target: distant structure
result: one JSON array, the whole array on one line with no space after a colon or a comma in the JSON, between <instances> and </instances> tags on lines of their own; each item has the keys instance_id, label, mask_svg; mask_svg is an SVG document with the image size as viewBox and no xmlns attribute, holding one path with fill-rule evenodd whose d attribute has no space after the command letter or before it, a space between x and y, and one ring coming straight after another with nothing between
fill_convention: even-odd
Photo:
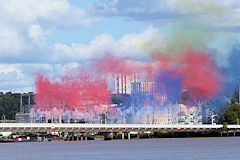
<instances>
[{"instance_id":1,"label":"distant structure","mask_svg":"<svg viewBox=\"0 0 240 160\"><path fill-rule=\"evenodd\" d=\"M139 123L150 124L166 124L170 125L171 124L190 125L197 125L202 124L202 119L201 108L193 106L192 107L188 107L182 104L176 104L174 105L170 105L169 107L165 108L153 108L149 109L147 106L145 112L144 110L142 115L141 113L138 118L140 120Z\"/></svg>"},{"instance_id":2,"label":"distant structure","mask_svg":"<svg viewBox=\"0 0 240 160\"><path fill-rule=\"evenodd\" d=\"M131 84L137 82L138 80L138 74L134 73L135 74L126 75L128 74L119 73L117 74L115 74L115 80L114 78L115 86L114 94L131 94Z\"/></svg>"},{"instance_id":3,"label":"distant structure","mask_svg":"<svg viewBox=\"0 0 240 160\"><path fill-rule=\"evenodd\" d=\"M28 113L33 106L34 105L33 96L34 96L33 92L27 92L29 93L24 93L20 95L20 112L23 113Z\"/></svg>"},{"instance_id":4,"label":"distant structure","mask_svg":"<svg viewBox=\"0 0 240 160\"><path fill-rule=\"evenodd\" d=\"M33 92L30 92L26 93L20 94L20 112L16 114L15 119L16 119L16 123L25 123L30 122L29 113L31 108L33 107L34 103L33 99L34 95Z\"/></svg>"},{"instance_id":5,"label":"distant structure","mask_svg":"<svg viewBox=\"0 0 240 160\"><path fill-rule=\"evenodd\" d=\"M130 118L129 122L133 121L137 123L154 124L202 124L204 119L202 115L202 106L194 105L194 103L189 104L185 104L180 102L176 104L172 104L168 99L166 93L161 93L157 89L162 88L161 84L157 84L153 81L140 81L135 74L132 79L128 78L123 74L115 74L115 93L122 94L129 94L131 98L131 106L132 116L127 115L126 119ZM186 88L184 88L182 92L186 92ZM142 114L137 113L141 112Z\"/></svg>"},{"instance_id":6,"label":"distant structure","mask_svg":"<svg viewBox=\"0 0 240 160\"><path fill-rule=\"evenodd\" d=\"M194 125L201 124L202 124L202 108L200 107L193 106L189 107L185 105L181 104L178 104L178 112L177 110L178 124Z\"/></svg>"}]
</instances>

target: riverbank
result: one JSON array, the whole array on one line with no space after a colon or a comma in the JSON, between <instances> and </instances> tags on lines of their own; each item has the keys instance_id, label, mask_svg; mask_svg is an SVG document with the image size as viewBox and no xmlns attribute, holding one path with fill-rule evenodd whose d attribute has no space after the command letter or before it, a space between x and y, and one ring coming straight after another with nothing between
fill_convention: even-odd
<instances>
[{"instance_id":1,"label":"riverbank","mask_svg":"<svg viewBox=\"0 0 240 160\"><path fill-rule=\"evenodd\" d=\"M139 133L135 132L125 133L120 132L116 133L102 133L98 134L88 133L89 134L83 133L78 134L70 133L59 133L55 132L51 133L44 133L40 134L30 133L26 133L23 135L17 135L17 133L13 134L8 137L0 137L0 143L13 142L26 142L57 141L78 141L95 140L99 140L130 139L144 139L165 138L181 138L202 137L223 137L240 136L240 132L225 131L217 132L168 132L164 131L166 132L145 132Z\"/></svg>"}]
</instances>

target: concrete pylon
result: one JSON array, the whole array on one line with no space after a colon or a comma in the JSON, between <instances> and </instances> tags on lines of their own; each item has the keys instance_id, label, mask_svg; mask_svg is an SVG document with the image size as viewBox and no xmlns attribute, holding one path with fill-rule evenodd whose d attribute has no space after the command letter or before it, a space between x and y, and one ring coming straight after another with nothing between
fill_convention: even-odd
<instances>
[{"instance_id":1,"label":"concrete pylon","mask_svg":"<svg viewBox=\"0 0 240 160\"><path fill-rule=\"evenodd\" d=\"M62 116L63 115L59 114L59 123L62 123Z\"/></svg>"},{"instance_id":2,"label":"concrete pylon","mask_svg":"<svg viewBox=\"0 0 240 160\"><path fill-rule=\"evenodd\" d=\"M124 139L125 134L123 132L122 135L122 139Z\"/></svg>"},{"instance_id":3,"label":"concrete pylon","mask_svg":"<svg viewBox=\"0 0 240 160\"><path fill-rule=\"evenodd\" d=\"M129 131L128 134L128 139L131 139L131 136Z\"/></svg>"},{"instance_id":4,"label":"concrete pylon","mask_svg":"<svg viewBox=\"0 0 240 160\"><path fill-rule=\"evenodd\" d=\"M70 123L70 117L68 115L68 123Z\"/></svg>"}]
</instances>

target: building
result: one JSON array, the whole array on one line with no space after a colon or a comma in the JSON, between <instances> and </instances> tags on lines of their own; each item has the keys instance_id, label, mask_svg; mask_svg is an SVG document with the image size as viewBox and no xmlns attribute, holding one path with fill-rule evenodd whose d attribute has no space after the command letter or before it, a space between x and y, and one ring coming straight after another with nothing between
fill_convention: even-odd
<instances>
[{"instance_id":1,"label":"building","mask_svg":"<svg viewBox=\"0 0 240 160\"><path fill-rule=\"evenodd\" d=\"M26 93L20 94L20 112L15 114L16 123L26 123L30 122L30 118L29 114L30 110L33 106L34 105L33 96L34 96L33 92L28 92L30 93Z\"/></svg>"},{"instance_id":2,"label":"building","mask_svg":"<svg viewBox=\"0 0 240 160\"><path fill-rule=\"evenodd\" d=\"M202 120L201 109L200 107L194 107L196 106L189 107L182 104L177 104L173 105L169 104L167 107L153 108L152 110L144 112L142 113L144 114L140 115L142 120L144 124L166 124L170 125L172 124L189 125L193 125L202 124Z\"/></svg>"},{"instance_id":3,"label":"building","mask_svg":"<svg viewBox=\"0 0 240 160\"><path fill-rule=\"evenodd\" d=\"M15 115L16 123L26 123L30 122L29 113L18 113Z\"/></svg>"},{"instance_id":4,"label":"building","mask_svg":"<svg viewBox=\"0 0 240 160\"><path fill-rule=\"evenodd\" d=\"M114 83L115 85L114 90L114 94L131 94L131 84L137 82L138 80L138 75L135 73L131 74L127 74L120 73L116 74L115 75Z\"/></svg>"}]
</instances>

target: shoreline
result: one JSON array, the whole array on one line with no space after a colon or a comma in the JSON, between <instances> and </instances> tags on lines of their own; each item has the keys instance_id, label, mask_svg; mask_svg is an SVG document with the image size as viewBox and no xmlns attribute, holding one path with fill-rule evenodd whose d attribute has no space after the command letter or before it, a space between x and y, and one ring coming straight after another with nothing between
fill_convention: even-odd
<instances>
[{"instance_id":1,"label":"shoreline","mask_svg":"<svg viewBox=\"0 0 240 160\"><path fill-rule=\"evenodd\" d=\"M214 137L240 137L240 132L233 133L233 132L224 131L222 132L205 132L207 133L201 132L178 132L158 133L146 133L134 134L129 137L126 135L122 136L121 134L115 134L111 136L107 135L88 135L79 137L73 136L62 137L58 136L48 136L44 135L34 136L19 136L16 138L4 138L0 139L0 143L6 143L27 142L62 142L64 141L69 142L73 142L94 141L92 140L97 141L126 140L155 139L159 139L174 138L178 139L185 138L204 138L209 137L207 138Z\"/></svg>"}]
</instances>

